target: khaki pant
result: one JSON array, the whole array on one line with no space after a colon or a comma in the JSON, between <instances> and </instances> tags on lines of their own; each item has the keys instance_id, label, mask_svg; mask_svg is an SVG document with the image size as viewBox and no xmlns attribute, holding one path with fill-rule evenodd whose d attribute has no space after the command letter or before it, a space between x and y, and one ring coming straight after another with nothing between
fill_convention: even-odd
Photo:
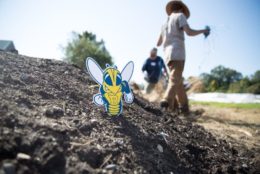
<instances>
[{"instance_id":1,"label":"khaki pant","mask_svg":"<svg viewBox=\"0 0 260 174\"><path fill-rule=\"evenodd\" d=\"M169 108L174 110L178 108L175 107L179 107L185 110L188 110L188 100L186 92L183 84L183 80L182 76L184 68L185 61L173 61L173 60L168 63L169 71L170 69L169 82L166 91L164 95L163 100L168 102L169 104Z\"/></svg>"}]
</instances>

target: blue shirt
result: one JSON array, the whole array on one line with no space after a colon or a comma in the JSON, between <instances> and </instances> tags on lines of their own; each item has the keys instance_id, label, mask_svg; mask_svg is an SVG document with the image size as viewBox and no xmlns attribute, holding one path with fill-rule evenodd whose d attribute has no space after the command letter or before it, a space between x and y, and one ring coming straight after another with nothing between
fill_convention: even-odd
<instances>
[{"instance_id":1,"label":"blue shirt","mask_svg":"<svg viewBox=\"0 0 260 174\"><path fill-rule=\"evenodd\" d=\"M158 56L154 59L148 58L145 62L142 68L143 73L145 71L146 71L148 75L147 80L150 83L156 83L158 82L160 78L162 73L162 69L164 68L166 72L166 67L162 58Z\"/></svg>"}]
</instances>

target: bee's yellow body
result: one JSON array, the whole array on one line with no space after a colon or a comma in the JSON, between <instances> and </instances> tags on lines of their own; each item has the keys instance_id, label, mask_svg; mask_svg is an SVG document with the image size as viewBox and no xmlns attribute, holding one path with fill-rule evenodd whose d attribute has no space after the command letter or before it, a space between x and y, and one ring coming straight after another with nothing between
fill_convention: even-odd
<instances>
[{"instance_id":1,"label":"bee's yellow body","mask_svg":"<svg viewBox=\"0 0 260 174\"><path fill-rule=\"evenodd\" d=\"M107 106L107 110L110 115L118 115L121 111L121 103L122 93L121 91L116 94L110 93L106 93L103 95L104 97L108 102Z\"/></svg>"},{"instance_id":2,"label":"bee's yellow body","mask_svg":"<svg viewBox=\"0 0 260 174\"><path fill-rule=\"evenodd\" d=\"M122 87L121 82L122 84L121 76L120 72L116 69L112 68L109 68L105 70L104 74L104 78L103 83L101 89L101 93L106 102L105 101L105 106L107 111L110 115L115 116L120 114L122 110L122 100L121 102L122 96Z\"/></svg>"}]
</instances>

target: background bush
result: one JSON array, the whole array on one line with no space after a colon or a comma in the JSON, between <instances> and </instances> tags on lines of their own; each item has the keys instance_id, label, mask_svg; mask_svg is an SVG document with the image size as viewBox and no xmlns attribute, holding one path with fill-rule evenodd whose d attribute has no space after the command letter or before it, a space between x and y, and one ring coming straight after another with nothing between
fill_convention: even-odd
<instances>
[{"instance_id":1,"label":"background bush","mask_svg":"<svg viewBox=\"0 0 260 174\"><path fill-rule=\"evenodd\" d=\"M241 73L237 71L220 65L211 70L210 73L202 73L200 76L203 81L203 83L205 86L206 92L220 92L239 93L249 93L260 94L260 70L256 71L251 77L244 77Z\"/></svg>"},{"instance_id":2,"label":"background bush","mask_svg":"<svg viewBox=\"0 0 260 174\"><path fill-rule=\"evenodd\" d=\"M103 69L107 63L111 65L113 62L112 63L112 58L110 54L106 48L103 40L97 42L96 35L94 34L86 31L81 34L73 32L73 36L72 38L64 48L65 52L65 56L64 60L68 62L76 65L82 68L85 67L85 61L87 57L91 57L95 59Z\"/></svg>"}]
</instances>

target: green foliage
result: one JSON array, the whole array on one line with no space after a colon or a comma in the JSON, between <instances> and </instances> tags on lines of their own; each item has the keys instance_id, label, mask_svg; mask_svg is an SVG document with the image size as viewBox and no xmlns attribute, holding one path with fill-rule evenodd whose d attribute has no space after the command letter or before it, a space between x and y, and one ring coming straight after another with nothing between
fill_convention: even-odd
<instances>
[{"instance_id":1,"label":"green foliage","mask_svg":"<svg viewBox=\"0 0 260 174\"><path fill-rule=\"evenodd\" d=\"M246 77L242 79L241 80L230 84L229 87L228 92L233 93L241 93L245 92L250 85L250 80Z\"/></svg>"},{"instance_id":2,"label":"green foliage","mask_svg":"<svg viewBox=\"0 0 260 174\"><path fill-rule=\"evenodd\" d=\"M211 75L206 73L202 73L200 76L202 80L204 85L207 92L209 92L213 91L211 88L211 84L213 80L212 76Z\"/></svg>"},{"instance_id":3,"label":"green foliage","mask_svg":"<svg viewBox=\"0 0 260 174\"><path fill-rule=\"evenodd\" d=\"M223 66L218 66L211 70L210 74L204 73L201 76L205 85L207 90L211 92L218 91L224 91L228 90L230 84L238 81L242 79L242 74L238 72L235 70L227 68Z\"/></svg>"},{"instance_id":4,"label":"green foliage","mask_svg":"<svg viewBox=\"0 0 260 174\"><path fill-rule=\"evenodd\" d=\"M215 92L217 91L235 93L249 93L260 94L260 70L254 73L251 77L251 78L247 77L243 77L241 73L229 68L227 68L223 66L217 66L216 68L212 69L210 73L205 73L201 74L201 77L205 86L206 92Z\"/></svg>"},{"instance_id":5,"label":"green foliage","mask_svg":"<svg viewBox=\"0 0 260 174\"><path fill-rule=\"evenodd\" d=\"M217 66L217 67L211 70L211 74L213 77L217 82L218 86L221 91L224 91L228 89L229 85L230 84L238 81L242 79L242 74L238 72L237 71L232 69L226 68L223 66Z\"/></svg>"},{"instance_id":6,"label":"green foliage","mask_svg":"<svg viewBox=\"0 0 260 174\"><path fill-rule=\"evenodd\" d=\"M259 70L257 71L256 71L252 77L252 82L255 83L260 83L260 70Z\"/></svg>"},{"instance_id":7,"label":"green foliage","mask_svg":"<svg viewBox=\"0 0 260 174\"><path fill-rule=\"evenodd\" d=\"M218 86L218 82L214 79L212 81L211 79L208 89L210 91L216 91L217 90L219 85Z\"/></svg>"},{"instance_id":8,"label":"green foliage","mask_svg":"<svg viewBox=\"0 0 260 174\"><path fill-rule=\"evenodd\" d=\"M94 34L86 31L81 34L75 33L74 31L72 39L65 47L65 57L64 59L70 63L74 64L82 68L85 67L85 61L87 57L91 57L95 59L99 64L104 69L106 64L112 64L112 58L106 48L103 40L97 42L96 35Z\"/></svg>"},{"instance_id":9,"label":"green foliage","mask_svg":"<svg viewBox=\"0 0 260 174\"><path fill-rule=\"evenodd\" d=\"M247 92L250 93L256 94L260 94L260 82L255 84L254 84L247 88Z\"/></svg>"}]
</instances>

